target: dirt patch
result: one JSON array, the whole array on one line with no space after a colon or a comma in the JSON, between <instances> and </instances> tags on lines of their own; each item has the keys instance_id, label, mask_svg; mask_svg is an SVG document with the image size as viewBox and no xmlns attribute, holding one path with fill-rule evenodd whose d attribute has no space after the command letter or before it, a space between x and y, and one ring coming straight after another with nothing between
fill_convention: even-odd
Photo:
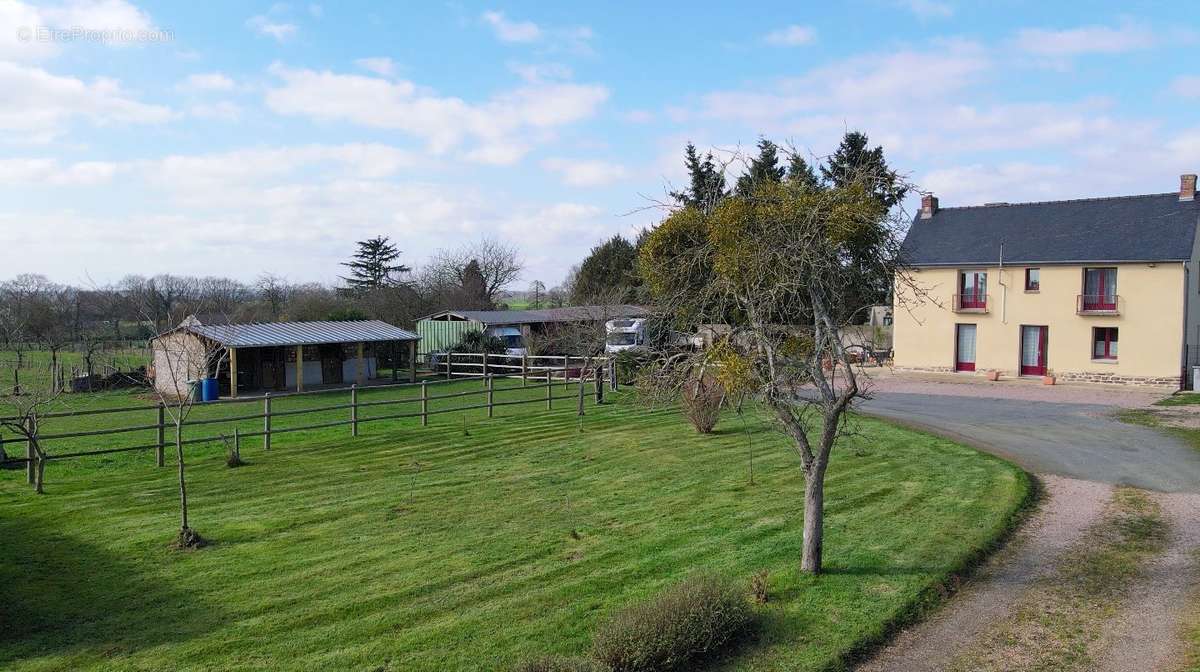
<instances>
[{"instance_id":1,"label":"dirt patch","mask_svg":"<svg viewBox=\"0 0 1200 672\"><path fill-rule=\"evenodd\" d=\"M1154 671L1176 670L1190 656L1200 657L1200 652L1186 651L1187 624L1193 616L1182 596L1190 594L1200 600L1196 591L1200 568L1197 564L1197 552L1200 548L1200 495L1179 493L1167 494L1151 494L1172 530L1167 551L1145 569L1142 579L1134 588L1134 598L1118 616L1105 624L1098 647L1102 650L1095 669L1099 672Z\"/></svg>"},{"instance_id":2,"label":"dirt patch","mask_svg":"<svg viewBox=\"0 0 1200 672\"><path fill-rule=\"evenodd\" d=\"M1067 384L1048 386L1041 384L1040 379L1003 379L994 383L980 376L968 374L934 374L899 372L884 367L864 369L873 391L886 392L1040 401L1055 403L1087 404L1131 408L1142 408L1152 405L1170 394L1168 390L1099 385Z\"/></svg>"},{"instance_id":3,"label":"dirt patch","mask_svg":"<svg viewBox=\"0 0 1200 672\"><path fill-rule=\"evenodd\" d=\"M182 528L172 544L172 548L185 551L196 550L204 547L210 545L210 542L202 537L199 533L190 528Z\"/></svg>"},{"instance_id":4,"label":"dirt patch","mask_svg":"<svg viewBox=\"0 0 1200 672\"><path fill-rule=\"evenodd\" d=\"M1085 530L1098 520L1111 496L1111 487L1105 484L1051 476L1041 476L1045 495L1041 507L1003 549L990 559L950 602L928 620L899 634L891 644L858 668L863 671L930 672L945 670L957 654L994 624L1006 617L1025 590L1053 571L1057 559L1083 536Z\"/></svg>"},{"instance_id":5,"label":"dirt patch","mask_svg":"<svg viewBox=\"0 0 1200 672\"><path fill-rule=\"evenodd\" d=\"M1100 634L1113 617L1131 615L1127 606L1135 596L1134 588L1147 584L1147 566L1167 548L1169 526L1156 499L1139 490L1118 489L1102 517L1061 557L1055 570L1037 581L1014 606L1012 613L982 636L948 667L954 671L1096 670L1110 660L1108 643ZM1120 666L1118 670L1149 669Z\"/></svg>"}]
</instances>

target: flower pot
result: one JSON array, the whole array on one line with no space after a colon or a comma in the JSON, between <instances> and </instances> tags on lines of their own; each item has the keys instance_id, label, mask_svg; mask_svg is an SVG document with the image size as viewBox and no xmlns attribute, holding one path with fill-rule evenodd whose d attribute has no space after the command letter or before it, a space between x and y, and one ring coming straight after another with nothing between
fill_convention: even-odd
<instances>
[{"instance_id":1,"label":"flower pot","mask_svg":"<svg viewBox=\"0 0 1200 672\"><path fill-rule=\"evenodd\" d=\"M1052 375L1045 375L1041 378L1044 385L1056 385L1056 377Z\"/></svg>"},{"instance_id":2,"label":"flower pot","mask_svg":"<svg viewBox=\"0 0 1200 672\"><path fill-rule=\"evenodd\" d=\"M994 381L992 382L998 381L1000 376L1000 372L996 370L989 370L986 375L988 381Z\"/></svg>"}]
</instances>

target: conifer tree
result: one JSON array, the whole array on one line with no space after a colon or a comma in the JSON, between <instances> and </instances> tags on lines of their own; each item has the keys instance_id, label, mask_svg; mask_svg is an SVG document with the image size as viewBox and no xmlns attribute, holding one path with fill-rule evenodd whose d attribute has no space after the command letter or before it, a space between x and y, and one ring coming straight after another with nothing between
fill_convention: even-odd
<instances>
[{"instance_id":1,"label":"conifer tree","mask_svg":"<svg viewBox=\"0 0 1200 672\"><path fill-rule=\"evenodd\" d=\"M351 291L364 291L399 285L400 281L394 276L411 271L409 267L395 262L400 256L401 252L389 240L387 236L379 236L367 240L357 242L357 250L350 261L340 264L350 269L349 275L341 278L346 284L346 288Z\"/></svg>"}]
</instances>

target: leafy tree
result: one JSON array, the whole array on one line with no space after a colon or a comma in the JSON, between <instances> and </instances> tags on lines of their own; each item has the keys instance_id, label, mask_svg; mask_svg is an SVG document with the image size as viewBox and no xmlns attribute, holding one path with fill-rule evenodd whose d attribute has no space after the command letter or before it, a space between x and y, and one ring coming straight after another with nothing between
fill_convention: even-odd
<instances>
[{"instance_id":1,"label":"leafy tree","mask_svg":"<svg viewBox=\"0 0 1200 672\"><path fill-rule=\"evenodd\" d=\"M403 264L395 263L401 253L389 240L385 235L357 242L357 250L350 261L340 264L350 269L349 275L341 278L346 284L348 290L355 291L369 290L400 284L395 275L409 272L411 269Z\"/></svg>"},{"instance_id":2,"label":"leafy tree","mask_svg":"<svg viewBox=\"0 0 1200 672\"><path fill-rule=\"evenodd\" d=\"M690 181L688 189L673 192L669 194L680 205L695 207L705 212L709 211L722 199L728 195L723 170L718 168L711 151L701 157L693 143L689 142L685 149L685 164L689 174Z\"/></svg>"},{"instance_id":3,"label":"leafy tree","mask_svg":"<svg viewBox=\"0 0 1200 672\"><path fill-rule=\"evenodd\" d=\"M571 301L578 305L596 302L605 303L627 303L633 301L640 281L635 272L637 253L633 244L621 235L616 235L600 245L593 247L587 258L582 262L576 275L572 290Z\"/></svg>"},{"instance_id":4,"label":"leafy tree","mask_svg":"<svg viewBox=\"0 0 1200 672\"><path fill-rule=\"evenodd\" d=\"M781 182L785 174L785 168L779 164L780 160L778 145L764 138L758 141L758 155L750 160L746 173L738 178L736 189L738 194L744 196L749 195L757 185L769 182Z\"/></svg>"},{"instance_id":5,"label":"leafy tree","mask_svg":"<svg viewBox=\"0 0 1200 672\"><path fill-rule=\"evenodd\" d=\"M639 268L663 317L678 330L693 330L702 323L723 322L732 328L729 338L701 352L664 353L643 388L676 398L685 385L699 375L713 374L731 398L755 398L769 410L797 453L805 480L801 570L813 573L822 571L824 487L831 452L845 427L846 414L855 400L865 396L855 360L842 341L845 326L862 310L865 291L893 278L898 285L915 286L897 259L902 225L876 196L874 166L840 175L840 183L814 191L795 181L780 182L770 173L721 202L710 214L689 206L671 214L650 234L640 253ZM860 247L862 239L876 243L869 247Z\"/></svg>"}]
</instances>

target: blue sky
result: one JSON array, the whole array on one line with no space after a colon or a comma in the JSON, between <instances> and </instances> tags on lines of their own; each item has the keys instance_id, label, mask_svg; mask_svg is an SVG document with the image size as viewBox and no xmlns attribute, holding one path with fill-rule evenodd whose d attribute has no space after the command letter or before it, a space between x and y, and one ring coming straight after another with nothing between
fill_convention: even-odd
<instances>
[{"instance_id":1,"label":"blue sky","mask_svg":"<svg viewBox=\"0 0 1200 672\"><path fill-rule=\"evenodd\" d=\"M662 217L654 204L684 178L680 155L688 139L728 157L764 136L818 158L832 151L845 128L863 130L920 188L937 193L943 206L1173 191L1180 173L1200 171L1200 75L1195 64L1200 28L1177 3L1065 3L909 1L730 3L364 3L131 2L116 0L34 3L0 0L0 250L0 277L33 271L63 282L103 284L130 273L225 274L248 281L267 271L298 281L332 281L355 240L382 233L397 241L410 265L487 234L519 245L528 265L523 284L538 278L552 287L596 243L616 233L630 233Z\"/></svg>"}]
</instances>

